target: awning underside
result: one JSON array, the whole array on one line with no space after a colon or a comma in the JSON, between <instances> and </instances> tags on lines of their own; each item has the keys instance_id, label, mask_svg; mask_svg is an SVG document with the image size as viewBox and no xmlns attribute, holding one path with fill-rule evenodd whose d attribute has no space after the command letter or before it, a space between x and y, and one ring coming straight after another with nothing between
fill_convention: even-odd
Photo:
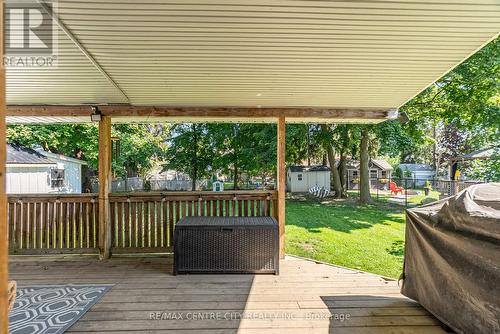
<instances>
[{"instance_id":1,"label":"awning underside","mask_svg":"<svg viewBox=\"0 0 500 334\"><path fill-rule=\"evenodd\" d=\"M500 4L499 0L465 1L322 1L216 1L212 0L182 1L149 0L145 3L129 0L95 0L91 2L79 0L59 0L55 12L67 32L59 27L58 68L7 68L7 103L11 105L68 104L117 104L171 106L291 107L396 108L403 104L497 35L500 30Z\"/></svg>"}]
</instances>

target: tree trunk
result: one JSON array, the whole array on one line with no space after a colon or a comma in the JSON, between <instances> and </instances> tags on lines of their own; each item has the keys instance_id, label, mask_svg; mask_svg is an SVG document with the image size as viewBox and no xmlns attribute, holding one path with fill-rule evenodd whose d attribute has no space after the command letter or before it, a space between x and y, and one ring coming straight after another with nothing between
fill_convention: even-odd
<instances>
[{"instance_id":1,"label":"tree trunk","mask_svg":"<svg viewBox=\"0 0 500 334\"><path fill-rule=\"evenodd\" d=\"M192 191L196 191L196 180L197 176L196 175L196 171L193 172L192 181Z\"/></svg>"},{"instance_id":2,"label":"tree trunk","mask_svg":"<svg viewBox=\"0 0 500 334\"><path fill-rule=\"evenodd\" d=\"M310 149L310 144L311 146L310 139L310 131L309 124L306 125L307 129L307 165L310 166L311 166Z\"/></svg>"},{"instance_id":3,"label":"tree trunk","mask_svg":"<svg viewBox=\"0 0 500 334\"><path fill-rule=\"evenodd\" d=\"M433 128L433 137L434 141L433 146L433 162L432 162L434 167L436 171L438 170L437 159L437 155L436 134L436 126L434 123Z\"/></svg>"},{"instance_id":4,"label":"tree trunk","mask_svg":"<svg viewBox=\"0 0 500 334\"><path fill-rule=\"evenodd\" d=\"M346 156L342 151L340 156L338 169L340 180L342 191L342 196L343 198L347 198L347 158Z\"/></svg>"},{"instance_id":5,"label":"tree trunk","mask_svg":"<svg viewBox=\"0 0 500 334\"><path fill-rule=\"evenodd\" d=\"M328 152L328 158L331 170L332 179L333 185L333 189L335 193L335 198L341 198L342 196L342 187L339 172L336 166L335 156L331 145L329 145Z\"/></svg>"},{"instance_id":6,"label":"tree trunk","mask_svg":"<svg viewBox=\"0 0 500 334\"><path fill-rule=\"evenodd\" d=\"M368 151L369 143L369 131L366 127L361 130L360 155L360 178L359 182L360 192L360 203L371 203L370 187L369 172L369 149Z\"/></svg>"},{"instance_id":7,"label":"tree trunk","mask_svg":"<svg viewBox=\"0 0 500 334\"><path fill-rule=\"evenodd\" d=\"M331 170L331 179L335 198L342 198L342 189L339 172L336 166L335 156L332 144L328 142L325 142L325 150L326 150L329 163ZM321 128L325 133L329 131L325 124L321 124Z\"/></svg>"},{"instance_id":8,"label":"tree trunk","mask_svg":"<svg viewBox=\"0 0 500 334\"><path fill-rule=\"evenodd\" d=\"M237 163L235 158L234 165L234 177L233 186L234 190L237 190L238 184L238 168Z\"/></svg>"}]
</instances>

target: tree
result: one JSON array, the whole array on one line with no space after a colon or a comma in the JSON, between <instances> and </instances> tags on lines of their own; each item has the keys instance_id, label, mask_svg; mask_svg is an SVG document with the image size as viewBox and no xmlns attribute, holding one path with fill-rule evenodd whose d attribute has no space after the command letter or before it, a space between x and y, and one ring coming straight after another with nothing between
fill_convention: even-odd
<instances>
[{"instance_id":1,"label":"tree","mask_svg":"<svg viewBox=\"0 0 500 334\"><path fill-rule=\"evenodd\" d=\"M463 163L462 168L469 178L476 180L483 180L489 182L496 181L496 182L500 181L500 146L493 149L493 155L488 159L474 160Z\"/></svg>"},{"instance_id":2,"label":"tree","mask_svg":"<svg viewBox=\"0 0 500 334\"><path fill-rule=\"evenodd\" d=\"M426 160L436 161L437 165L442 157L463 154L470 150L474 150L492 146L500 140L500 79L500 38L497 38L461 64L438 80L428 88L401 108L401 111L407 112L411 119L409 123L404 125L405 131L417 146L428 148L413 151L428 157L432 152L428 143L435 144L435 155ZM460 136L461 143L455 145L450 139L451 130Z\"/></svg>"},{"instance_id":3,"label":"tree","mask_svg":"<svg viewBox=\"0 0 500 334\"><path fill-rule=\"evenodd\" d=\"M305 124L287 124L286 127L286 154L287 162L291 164L296 165L302 164L304 160L308 160L310 164L310 156L309 152L310 148L310 135L309 126Z\"/></svg>"},{"instance_id":4,"label":"tree","mask_svg":"<svg viewBox=\"0 0 500 334\"><path fill-rule=\"evenodd\" d=\"M247 172L252 175L259 175L263 178L269 177L276 173L277 147L277 128L275 124L253 124L250 131L252 132L250 141L244 144L246 150L248 150L252 156L247 167Z\"/></svg>"},{"instance_id":5,"label":"tree","mask_svg":"<svg viewBox=\"0 0 500 334\"><path fill-rule=\"evenodd\" d=\"M261 146L264 142L256 139L256 133L263 129L263 125L252 124L222 123L207 124L208 135L213 144L214 155L213 162L213 169L229 174L233 175L233 188L237 189L241 174L245 173L248 175L257 175L261 167L258 161L262 159L261 152L267 152L269 148ZM271 145L267 142L266 146Z\"/></svg>"},{"instance_id":6,"label":"tree","mask_svg":"<svg viewBox=\"0 0 500 334\"><path fill-rule=\"evenodd\" d=\"M361 129L360 152L360 178L359 182L360 192L360 202L366 204L372 202L370 191L369 159L369 128L370 127L366 126Z\"/></svg>"},{"instance_id":7,"label":"tree","mask_svg":"<svg viewBox=\"0 0 500 334\"><path fill-rule=\"evenodd\" d=\"M321 124L321 131L319 134L320 138L326 152L331 171L332 184L334 192L334 196L337 198L341 198L343 193L342 186L339 173L337 166L334 149L333 148L333 142L335 141L332 130L330 125Z\"/></svg>"},{"instance_id":8,"label":"tree","mask_svg":"<svg viewBox=\"0 0 500 334\"><path fill-rule=\"evenodd\" d=\"M97 169L98 155L98 127L94 124L59 124L55 125L8 125L7 134L8 141L24 146L40 145L47 151L81 159L86 161L91 169ZM144 175L150 170L157 160L163 156L165 151L165 140L169 131L168 125L162 124L153 125L137 124L115 124L112 128L112 135L119 140L121 149L120 154L114 157L112 166L115 174L122 177L127 176Z\"/></svg>"},{"instance_id":9,"label":"tree","mask_svg":"<svg viewBox=\"0 0 500 334\"><path fill-rule=\"evenodd\" d=\"M9 142L28 147L35 145L40 145L44 149L51 152L61 154L86 160L92 168L97 168L98 150L98 130L96 124L65 124L63 125L9 125L7 128L7 141Z\"/></svg>"},{"instance_id":10,"label":"tree","mask_svg":"<svg viewBox=\"0 0 500 334\"><path fill-rule=\"evenodd\" d=\"M357 154L359 142L359 135L358 126L350 124L340 124L335 126L334 130L336 133L336 139L334 143L339 156L339 162L338 167L339 173L342 189L342 197L347 197L347 164L348 156L355 157Z\"/></svg>"},{"instance_id":11,"label":"tree","mask_svg":"<svg viewBox=\"0 0 500 334\"><path fill-rule=\"evenodd\" d=\"M166 152L167 147L166 143L169 133L169 125L163 124L115 124L112 128L112 136L118 140L120 149L114 157L112 166L115 175L122 177L139 176L145 176L155 166L161 163Z\"/></svg>"},{"instance_id":12,"label":"tree","mask_svg":"<svg viewBox=\"0 0 500 334\"><path fill-rule=\"evenodd\" d=\"M214 154L210 141L206 124L187 123L173 125L171 131L171 137L168 142L169 146L166 152L167 168L183 172L190 176L192 183L192 191L196 190L196 183L199 179L210 175Z\"/></svg>"}]
</instances>

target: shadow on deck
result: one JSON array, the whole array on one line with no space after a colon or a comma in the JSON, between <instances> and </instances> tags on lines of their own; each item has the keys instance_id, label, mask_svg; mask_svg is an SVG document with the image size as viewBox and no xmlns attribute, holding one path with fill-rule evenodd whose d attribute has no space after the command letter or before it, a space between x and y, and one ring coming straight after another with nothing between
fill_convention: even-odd
<instances>
[{"instance_id":1,"label":"shadow on deck","mask_svg":"<svg viewBox=\"0 0 500 334\"><path fill-rule=\"evenodd\" d=\"M21 286L68 284L94 284L109 283L114 284L113 288L77 322L67 331L74 333L121 333L125 332L150 333L178 332L183 333L302 333L444 333L438 321L416 303L400 295L397 282L385 280L379 276L287 256L281 263L281 275L186 275L172 276L172 256L119 256L101 262L94 256L59 255L55 256L10 256L10 276Z\"/></svg>"}]
</instances>

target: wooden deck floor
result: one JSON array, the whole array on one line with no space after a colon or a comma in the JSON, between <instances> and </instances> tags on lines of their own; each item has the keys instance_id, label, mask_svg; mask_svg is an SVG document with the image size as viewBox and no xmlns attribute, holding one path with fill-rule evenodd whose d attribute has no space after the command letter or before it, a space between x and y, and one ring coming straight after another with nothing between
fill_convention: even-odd
<instances>
[{"instance_id":1,"label":"wooden deck floor","mask_svg":"<svg viewBox=\"0 0 500 334\"><path fill-rule=\"evenodd\" d=\"M149 333L262 333L353 333L444 333L438 321L416 303L403 297L395 281L388 281L378 276L326 265L292 257L288 257L281 262L280 276L266 275L192 275L172 276L172 257L115 257L107 261L100 262L93 256L70 256L12 257L10 261L10 276L21 286L78 283L114 283L114 287L86 314L70 328L69 333L101 333L105 334L126 332ZM156 317L183 319L151 319L152 315ZM194 317L207 317L212 319L191 319Z\"/></svg>"}]
</instances>

